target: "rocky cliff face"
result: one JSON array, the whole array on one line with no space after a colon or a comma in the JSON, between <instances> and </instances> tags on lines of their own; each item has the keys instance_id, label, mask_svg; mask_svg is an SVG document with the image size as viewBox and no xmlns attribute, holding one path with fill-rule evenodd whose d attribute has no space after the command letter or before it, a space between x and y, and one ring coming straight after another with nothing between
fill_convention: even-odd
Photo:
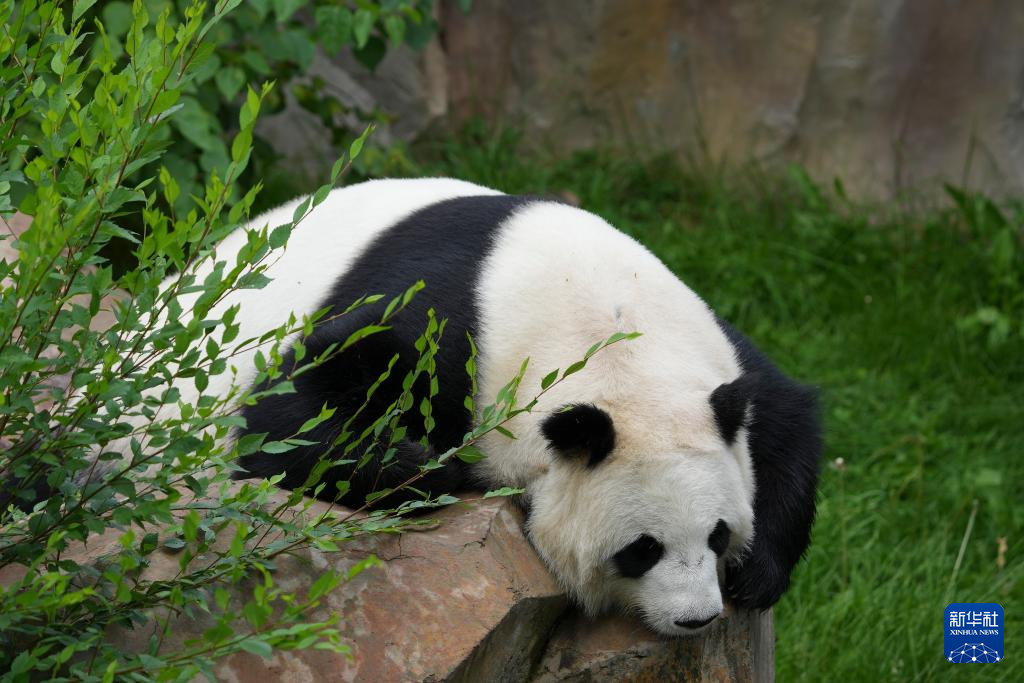
<instances>
[{"instance_id":1,"label":"rocky cliff face","mask_svg":"<svg viewBox=\"0 0 1024 683\"><path fill-rule=\"evenodd\" d=\"M798 161L824 180L840 174L857 193L879 196L939 179L963 181L1001 191L1019 189L1024 176L1024 42L1024 4L1010 0L845 0L723 0L716 2L665 0L567 0L563 2L476 0L468 17L446 2L443 19L451 111L458 117L481 113L491 119L520 122L545 143L565 150L607 141L688 152L703 151L715 159Z\"/></svg>"},{"instance_id":2,"label":"rocky cliff face","mask_svg":"<svg viewBox=\"0 0 1024 683\"><path fill-rule=\"evenodd\" d=\"M935 188L938 180L963 183L1001 193L1019 191L1024 180L1024 42L1024 3L1006 0L649 0L640 4L631 0L475 0L467 16L454 0L442 0L438 17L443 29L440 40L420 54L395 50L373 76L344 57L320 62L328 83L356 106L378 105L399 115L392 133L401 138L412 137L434 119L454 123L473 115L525 128L534 144L561 151L612 143L642 152L668 150L740 163L750 160L803 163L822 181L841 176L852 194L885 198L908 188ZM293 156L306 160L323 154L322 145L282 143ZM277 133L285 141L296 134L290 112Z\"/></svg>"}]
</instances>

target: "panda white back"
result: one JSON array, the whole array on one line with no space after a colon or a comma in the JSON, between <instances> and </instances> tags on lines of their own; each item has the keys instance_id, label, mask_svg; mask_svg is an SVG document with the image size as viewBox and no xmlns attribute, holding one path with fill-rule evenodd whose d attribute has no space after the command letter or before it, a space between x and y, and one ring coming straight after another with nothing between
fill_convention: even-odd
<instances>
[{"instance_id":1,"label":"panda white back","mask_svg":"<svg viewBox=\"0 0 1024 683\"><path fill-rule=\"evenodd\" d=\"M295 228L285 249L270 257L268 273L272 280L263 289L232 290L210 313L217 318L232 305L240 305L242 313L237 319L240 329L238 339L254 338L282 325L293 312L299 319L316 311L336 280L345 273L373 239L403 218L428 205L458 196L501 194L494 190L463 181L443 178L390 179L365 182L335 190ZM271 229L292 220L299 198L258 216L250 222L255 227L269 225ZM246 241L245 230L237 230L227 237L216 249L216 259L234 265L238 253ZM255 374L252 365L255 348L235 355L232 365L239 370L239 382L243 384ZM224 373L211 378L207 393L222 394L228 390L233 377ZM183 401L193 403L199 394L190 381L180 386ZM199 282L211 272L214 260L208 260L196 272ZM180 300L186 310L198 295L184 295ZM415 283L415 277L405 285Z\"/></svg>"}]
</instances>

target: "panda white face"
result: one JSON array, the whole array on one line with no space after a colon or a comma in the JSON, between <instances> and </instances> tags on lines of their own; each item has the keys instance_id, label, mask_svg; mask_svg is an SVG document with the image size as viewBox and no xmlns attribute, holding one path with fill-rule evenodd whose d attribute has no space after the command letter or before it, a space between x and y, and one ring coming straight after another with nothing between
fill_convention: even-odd
<instances>
[{"instance_id":1,"label":"panda white face","mask_svg":"<svg viewBox=\"0 0 1024 683\"><path fill-rule=\"evenodd\" d=\"M617 587L618 599L622 604L633 607L640 612L654 630L672 635L694 633L704 628L719 616L724 606L719 587L718 554L710 550L684 545L676 550L647 534L643 534L612 557L613 571L621 578ZM727 540L728 528L723 522L720 528L724 531L718 536Z\"/></svg>"},{"instance_id":2,"label":"panda white face","mask_svg":"<svg viewBox=\"0 0 1024 683\"><path fill-rule=\"evenodd\" d=\"M631 514L627 524L621 524L620 539L628 529L632 538L607 560L602 572L607 593L616 604L641 615L652 629L668 635L689 635L701 631L720 615L724 606L720 584L726 559L735 559L745 546L752 530L752 511L737 477L731 477L728 454L675 455L689 462L665 469L656 466L649 468L663 477L656 489L665 495L653 504L640 509L639 520Z\"/></svg>"},{"instance_id":3,"label":"panda white face","mask_svg":"<svg viewBox=\"0 0 1024 683\"><path fill-rule=\"evenodd\" d=\"M529 534L535 546L567 588L592 614L614 607L639 614L652 629L669 636L689 635L701 631L720 615L724 606L720 584L726 561L740 556L753 535L752 491L746 466L746 434L740 433L731 446L718 437L704 449L667 449L661 439L646 431L631 433L615 430L612 416L594 405L582 404L554 412L541 426L555 453L551 467L530 486Z\"/></svg>"},{"instance_id":4,"label":"panda white face","mask_svg":"<svg viewBox=\"0 0 1024 683\"><path fill-rule=\"evenodd\" d=\"M790 572L809 542L820 439L813 392L788 379L646 249L596 216L560 204L541 202L518 206L505 221L484 264L477 294L481 321L477 329L479 405L485 405L517 373L524 358L531 359L521 387L538 387L544 374L577 361L585 349L614 332L640 331L642 336L591 357L585 371L552 388L531 413L520 415L508 425L516 440L494 433L479 442L489 457L473 467L476 481L510 484L528 489L530 538L560 582L591 613L623 607L643 614L657 631L678 636L723 609L718 572L727 601L740 608L768 608L787 590ZM646 535L663 549L657 561L636 577L624 576L613 557ZM561 424L548 422L562 407L583 402L604 411L613 430L602 431L600 418L578 414ZM720 558L707 543L719 520L726 522L731 542Z\"/></svg>"}]
</instances>

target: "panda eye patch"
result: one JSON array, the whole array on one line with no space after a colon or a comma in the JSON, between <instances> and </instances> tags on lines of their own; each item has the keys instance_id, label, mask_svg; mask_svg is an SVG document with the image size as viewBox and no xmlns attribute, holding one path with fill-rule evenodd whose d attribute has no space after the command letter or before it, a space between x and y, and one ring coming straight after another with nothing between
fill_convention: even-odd
<instances>
[{"instance_id":1,"label":"panda eye patch","mask_svg":"<svg viewBox=\"0 0 1024 683\"><path fill-rule=\"evenodd\" d=\"M713 552L718 556L722 555L728 547L731 537L731 532L728 526L723 520L719 519L716 525L708 537L708 545Z\"/></svg>"},{"instance_id":2,"label":"panda eye patch","mask_svg":"<svg viewBox=\"0 0 1024 683\"><path fill-rule=\"evenodd\" d=\"M645 534L616 553L612 559L620 575L627 578L639 578L652 568L661 558L664 552L664 546L651 536Z\"/></svg>"}]
</instances>

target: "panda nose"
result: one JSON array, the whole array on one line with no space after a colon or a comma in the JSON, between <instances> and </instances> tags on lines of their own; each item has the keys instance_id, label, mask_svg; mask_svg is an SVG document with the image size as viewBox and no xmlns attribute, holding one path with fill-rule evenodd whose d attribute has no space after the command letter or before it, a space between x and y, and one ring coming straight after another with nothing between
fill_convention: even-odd
<instances>
[{"instance_id":1,"label":"panda nose","mask_svg":"<svg viewBox=\"0 0 1024 683\"><path fill-rule=\"evenodd\" d=\"M709 624L719 616L720 613L712 616L706 619L690 620L685 621L681 620L677 620L674 622L676 626L689 629L698 629Z\"/></svg>"}]
</instances>

